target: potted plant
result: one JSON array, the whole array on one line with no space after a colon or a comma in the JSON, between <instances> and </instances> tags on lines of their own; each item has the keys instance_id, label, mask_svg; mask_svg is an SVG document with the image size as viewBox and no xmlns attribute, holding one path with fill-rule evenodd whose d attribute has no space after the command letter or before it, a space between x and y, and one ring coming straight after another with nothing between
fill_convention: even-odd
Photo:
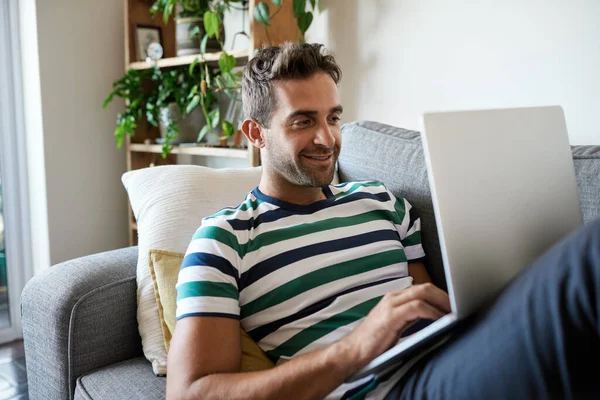
<instances>
[{"instance_id":1,"label":"potted plant","mask_svg":"<svg viewBox=\"0 0 600 400\"><path fill-rule=\"evenodd\" d=\"M193 74L193 68L177 68L167 71L163 71L156 65L152 70L139 71L131 69L121 78L113 83L113 90L106 99L103 105L104 109L115 97L120 97L126 100L125 111L117 115L117 125L114 132L117 147L121 148L126 135L134 136L138 121L144 117L151 125L159 128L163 146L163 158L167 155L176 142L194 142L203 140L209 132L215 133L213 142L219 142L219 136L214 132L219 118L219 109L214 109L216 105L214 96L209 91L204 98L204 108L196 108L197 104L192 103L193 98L192 94L200 88L198 77ZM150 80L151 84L150 90L144 91L143 86L144 80ZM199 127L206 126L208 121L211 128L199 133Z\"/></svg>"},{"instance_id":2,"label":"potted plant","mask_svg":"<svg viewBox=\"0 0 600 400\"><path fill-rule=\"evenodd\" d=\"M212 9L219 10L221 22L226 6L218 4L214 5L215 1L205 0L156 0L150 10L152 14L162 13L164 24L168 23L169 19L173 16L176 24L176 56L182 56L200 53L200 39L205 36L204 23L204 17L206 12ZM220 51L221 48L217 39L210 39L205 45L206 50L210 52L216 51ZM218 3L227 3L240 0L219 0ZM221 23L220 32L220 36L224 37L224 29Z\"/></svg>"}]
</instances>

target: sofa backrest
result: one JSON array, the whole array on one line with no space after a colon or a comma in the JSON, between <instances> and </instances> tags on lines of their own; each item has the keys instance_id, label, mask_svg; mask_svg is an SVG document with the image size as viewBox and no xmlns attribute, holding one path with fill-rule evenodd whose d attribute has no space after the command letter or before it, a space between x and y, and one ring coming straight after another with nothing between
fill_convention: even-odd
<instances>
[{"instance_id":1,"label":"sofa backrest","mask_svg":"<svg viewBox=\"0 0 600 400\"><path fill-rule=\"evenodd\" d=\"M426 255L426 265L434 283L446 290L445 277L431 196L425 163L420 133L371 121L358 121L342 126L342 149L339 160L339 177L342 182L354 180L377 180L383 182L395 195L406 198L419 211L422 227L422 240ZM587 222L600 216L600 146L572 146L572 150L584 221Z\"/></svg>"}]
</instances>

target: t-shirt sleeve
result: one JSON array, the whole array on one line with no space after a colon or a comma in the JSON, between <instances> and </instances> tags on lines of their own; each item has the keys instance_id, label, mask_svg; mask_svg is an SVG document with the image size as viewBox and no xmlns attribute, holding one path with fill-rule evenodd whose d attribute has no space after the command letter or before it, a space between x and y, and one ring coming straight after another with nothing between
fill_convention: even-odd
<instances>
[{"instance_id":1,"label":"t-shirt sleeve","mask_svg":"<svg viewBox=\"0 0 600 400\"><path fill-rule=\"evenodd\" d=\"M177 320L192 316L214 316L238 319L240 314L238 285L239 279L239 244L236 236L226 222L221 222L217 219L205 219L200 227L193 236L186 251L178 276L177 287L177 307L176 316Z\"/></svg>"},{"instance_id":2,"label":"t-shirt sleeve","mask_svg":"<svg viewBox=\"0 0 600 400\"><path fill-rule=\"evenodd\" d=\"M403 245L407 260L412 262L421 261L426 256L421 241L421 221L418 212L407 200L402 197L395 197L395 203L394 207L398 216L399 224L395 224L399 233L401 244Z\"/></svg>"}]
</instances>

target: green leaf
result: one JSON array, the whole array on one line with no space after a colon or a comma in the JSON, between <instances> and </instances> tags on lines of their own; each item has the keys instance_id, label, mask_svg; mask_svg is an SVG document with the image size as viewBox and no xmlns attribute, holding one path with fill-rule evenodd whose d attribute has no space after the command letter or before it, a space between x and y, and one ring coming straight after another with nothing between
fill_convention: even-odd
<instances>
[{"instance_id":1,"label":"green leaf","mask_svg":"<svg viewBox=\"0 0 600 400\"><path fill-rule=\"evenodd\" d=\"M227 52L222 52L220 56L218 61L219 67L222 73L227 73L229 72L235 67L236 61L235 57L232 56L226 53Z\"/></svg>"},{"instance_id":2,"label":"green leaf","mask_svg":"<svg viewBox=\"0 0 600 400\"><path fill-rule=\"evenodd\" d=\"M232 124L228 121L227 120L223 120L222 125L223 132L226 137L230 137L234 132L234 128Z\"/></svg>"},{"instance_id":3,"label":"green leaf","mask_svg":"<svg viewBox=\"0 0 600 400\"><path fill-rule=\"evenodd\" d=\"M189 104L187 105L186 110L186 114L190 114L199 103L200 101L200 97L199 95L195 95Z\"/></svg>"},{"instance_id":4,"label":"green leaf","mask_svg":"<svg viewBox=\"0 0 600 400\"><path fill-rule=\"evenodd\" d=\"M190 41L192 40L194 36L198 35L200 32L200 28L199 26L195 26L190 32L188 37L188 41Z\"/></svg>"},{"instance_id":5,"label":"green leaf","mask_svg":"<svg viewBox=\"0 0 600 400\"><path fill-rule=\"evenodd\" d=\"M103 104L103 108L106 108L111 101L113 100L114 94L110 94L106 100L105 100Z\"/></svg>"},{"instance_id":6,"label":"green leaf","mask_svg":"<svg viewBox=\"0 0 600 400\"><path fill-rule=\"evenodd\" d=\"M257 21L262 24L268 26L270 25L270 13L268 5L264 2L261 1L255 8L254 11L254 16Z\"/></svg>"},{"instance_id":7,"label":"green leaf","mask_svg":"<svg viewBox=\"0 0 600 400\"><path fill-rule=\"evenodd\" d=\"M303 34L307 31L311 24L313 20L313 15L311 12L307 12L299 15L297 18L298 27L302 33Z\"/></svg>"},{"instance_id":8,"label":"green leaf","mask_svg":"<svg viewBox=\"0 0 600 400\"><path fill-rule=\"evenodd\" d=\"M306 0L293 0L293 4L294 16L297 18L304 13L306 4Z\"/></svg>"},{"instance_id":9,"label":"green leaf","mask_svg":"<svg viewBox=\"0 0 600 400\"><path fill-rule=\"evenodd\" d=\"M217 127L219 123L220 117L220 111L218 108L213 110L208 114L209 118L209 123L213 129Z\"/></svg>"},{"instance_id":10,"label":"green leaf","mask_svg":"<svg viewBox=\"0 0 600 400\"><path fill-rule=\"evenodd\" d=\"M203 55L204 54L206 53L206 49L208 38L209 40L209 35L207 34L205 34L200 44L200 51Z\"/></svg>"},{"instance_id":11,"label":"green leaf","mask_svg":"<svg viewBox=\"0 0 600 400\"><path fill-rule=\"evenodd\" d=\"M282 5L282 0L272 0L272 3L276 6L281 7Z\"/></svg>"},{"instance_id":12,"label":"green leaf","mask_svg":"<svg viewBox=\"0 0 600 400\"><path fill-rule=\"evenodd\" d=\"M314 11L316 8L316 6L317 0L310 0L312 10Z\"/></svg>"},{"instance_id":13,"label":"green leaf","mask_svg":"<svg viewBox=\"0 0 600 400\"><path fill-rule=\"evenodd\" d=\"M217 14L210 11L206 11L204 15L204 25L206 34L211 38L216 36L218 39L219 23Z\"/></svg>"},{"instance_id":14,"label":"green leaf","mask_svg":"<svg viewBox=\"0 0 600 400\"><path fill-rule=\"evenodd\" d=\"M199 142L201 142L203 138L204 138L209 131L209 129L208 125L206 125L202 127L201 131L200 131L196 141Z\"/></svg>"},{"instance_id":15,"label":"green leaf","mask_svg":"<svg viewBox=\"0 0 600 400\"><path fill-rule=\"evenodd\" d=\"M235 77L231 72L230 72L222 74L222 78L223 86L227 88L232 88L236 86Z\"/></svg>"},{"instance_id":16,"label":"green leaf","mask_svg":"<svg viewBox=\"0 0 600 400\"><path fill-rule=\"evenodd\" d=\"M189 75L192 75L193 73L194 68L195 68L199 61L200 60L196 57L190 65L189 68Z\"/></svg>"}]
</instances>

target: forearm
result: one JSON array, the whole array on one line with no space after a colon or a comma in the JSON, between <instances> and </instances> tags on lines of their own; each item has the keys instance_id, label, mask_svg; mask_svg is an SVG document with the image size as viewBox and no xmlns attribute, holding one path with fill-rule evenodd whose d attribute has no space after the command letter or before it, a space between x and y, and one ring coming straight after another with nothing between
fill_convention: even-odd
<instances>
[{"instance_id":1,"label":"forearm","mask_svg":"<svg viewBox=\"0 0 600 400\"><path fill-rule=\"evenodd\" d=\"M323 349L306 354L269 370L256 372L212 374L198 379L189 386L185 398L194 399L200 398L213 400L254 399L280 399L284 398L305 399L321 399L342 384L344 380L360 367L360 363L352 358L351 353L345 349L343 344L338 343Z\"/></svg>"}]
</instances>

